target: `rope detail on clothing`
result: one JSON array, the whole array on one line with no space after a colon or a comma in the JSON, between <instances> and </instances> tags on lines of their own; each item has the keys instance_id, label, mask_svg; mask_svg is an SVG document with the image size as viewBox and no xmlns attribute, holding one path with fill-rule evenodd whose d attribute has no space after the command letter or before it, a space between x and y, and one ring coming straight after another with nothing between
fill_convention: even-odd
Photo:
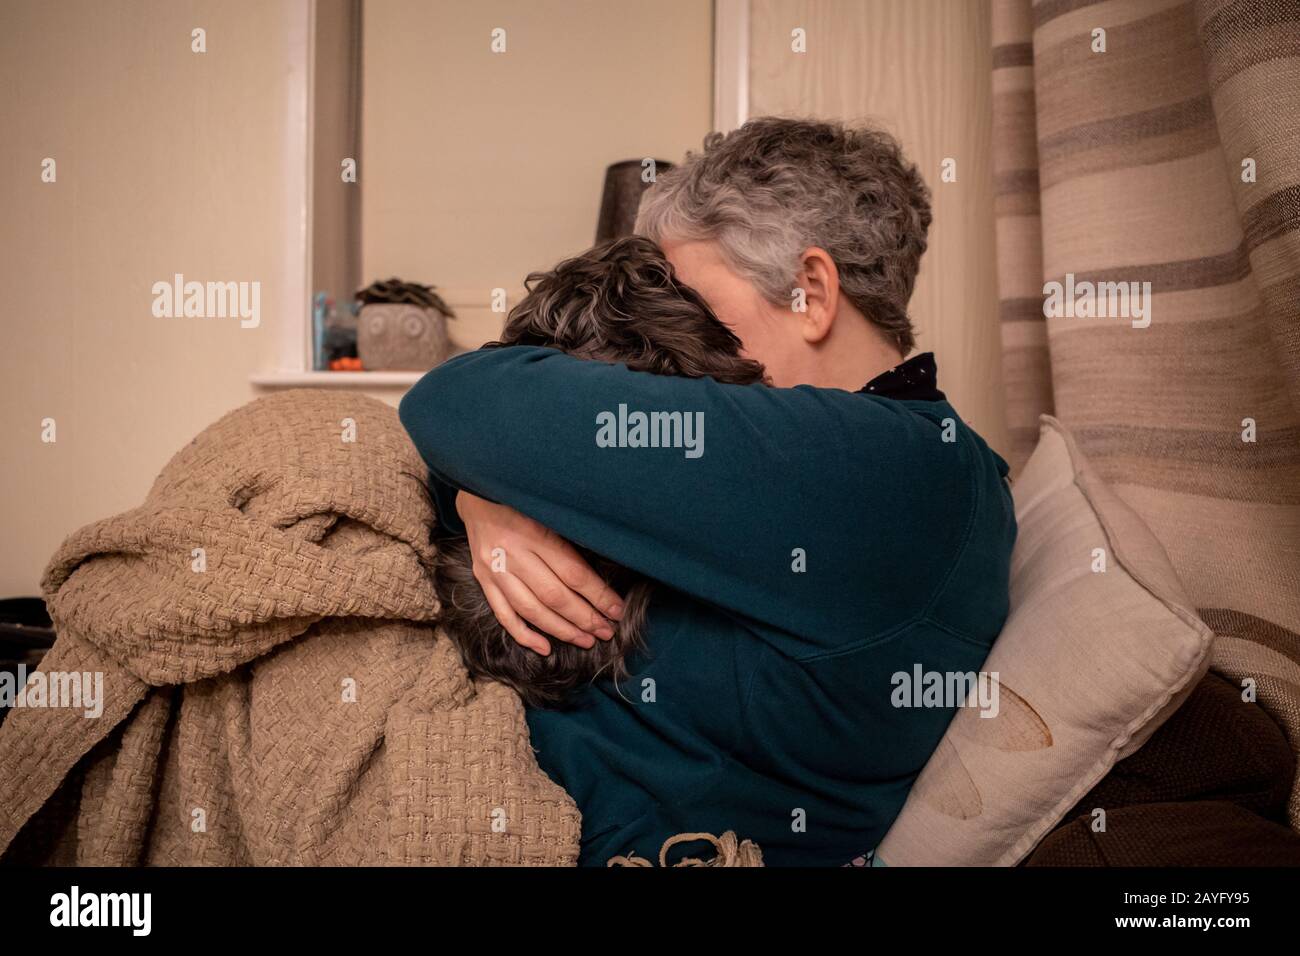
<instances>
[{"instance_id":1,"label":"rope detail on clothing","mask_svg":"<svg viewBox=\"0 0 1300 956\"><path fill-rule=\"evenodd\" d=\"M681 833L666 839L659 853L659 867L664 868L670 867L667 861L668 851L677 844L706 840L713 844L717 855L708 860L688 857L671 866L676 867L711 866L726 867L764 867L760 846L749 840L739 840L733 831L725 831L720 838L708 833ZM626 856L616 855L607 861L607 867L654 867L651 861L634 853Z\"/></svg>"}]
</instances>

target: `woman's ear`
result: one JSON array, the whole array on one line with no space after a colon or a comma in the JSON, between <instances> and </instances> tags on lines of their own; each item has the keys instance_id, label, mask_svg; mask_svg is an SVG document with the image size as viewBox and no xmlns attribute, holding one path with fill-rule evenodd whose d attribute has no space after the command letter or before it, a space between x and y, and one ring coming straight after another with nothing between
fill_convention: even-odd
<instances>
[{"instance_id":1,"label":"woman's ear","mask_svg":"<svg viewBox=\"0 0 1300 956\"><path fill-rule=\"evenodd\" d=\"M819 247L810 247L802 253L797 278L798 285L792 294L792 307L799 322L802 336L808 344L816 344L824 340L829 333L838 311L840 289L837 269L829 253Z\"/></svg>"}]
</instances>

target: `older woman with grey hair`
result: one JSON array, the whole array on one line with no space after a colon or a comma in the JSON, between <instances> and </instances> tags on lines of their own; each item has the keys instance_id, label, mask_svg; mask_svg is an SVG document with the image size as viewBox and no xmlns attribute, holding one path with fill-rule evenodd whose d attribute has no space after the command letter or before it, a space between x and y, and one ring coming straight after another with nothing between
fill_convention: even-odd
<instances>
[{"instance_id":1,"label":"older woman with grey hair","mask_svg":"<svg viewBox=\"0 0 1300 956\"><path fill-rule=\"evenodd\" d=\"M915 340L907 310L930 222L927 188L887 134L818 121L766 118L706 141L704 151L662 176L644 200L637 229L660 245L677 274L740 339L743 355L764 364L773 386L656 374L522 344L470 353L434 369L402 400L401 418L429 466L441 521L468 538L476 577L501 625L523 646L546 655L553 639L588 648L612 635L623 601L581 557L578 547L656 582L642 628L642 651L626 662L623 681L591 681L563 709L528 709L530 732L541 766L573 795L583 814L582 862L597 865L628 851L653 858L665 837L684 831L729 830L758 842L770 864L840 865L877 845L962 700L898 690L917 674L941 690L980 668L1007 614L1009 562L1016 527L1003 462L963 420L938 388L932 354L905 359ZM690 445L645 424L658 414L694 424Z\"/></svg>"},{"instance_id":2,"label":"older woman with grey hair","mask_svg":"<svg viewBox=\"0 0 1300 956\"><path fill-rule=\"evenodd\" d=\"M704 154L664 174L643 200L636 229L662 246L683 280L701 292L717 314L739 334L750 355L761 356L778 385L815 384L857 389L876 373L898 365L916 344L908 309L931 221L929 192L916 169L905 161L897 143L886 133L810 121L761 119L726 137L716 133L706 140ZM833 276L840 296L834 315L826 309L827 283Z\"/></svg>"}]
</instances>

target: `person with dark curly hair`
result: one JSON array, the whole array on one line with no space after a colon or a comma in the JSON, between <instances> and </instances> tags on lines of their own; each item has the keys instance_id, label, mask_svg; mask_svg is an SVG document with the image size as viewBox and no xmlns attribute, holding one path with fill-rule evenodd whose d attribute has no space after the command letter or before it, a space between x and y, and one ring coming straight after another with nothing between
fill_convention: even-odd
<instances>
[{"instance_id":1,"label":"person with dark curly hair","mask_svg":"<svg viewBox=\"0 0 1300 956\"><path fill-rule=\"evenodd\" d=\"M532 346L554 348L583 359L619 363L632 370L743 385L764 381L763 366L740 355L740 340L715 317L700 295L676 279L671 265L653 242L639 236L608 242L527 279L528 295L510 312L500 339L491 346ZM581 553L607 583L625 596L622 616L610 625L614 636L589 648L558 641L544 657L518 643L497 619L475 574L474 558L466 536L439 528L435 585L441 605L440 625L457 645L472 677L496 680L513 688L530 707L562 708L578 688L602 675L616 681L627 676L626 657L644 647L643 634L653 582L584 549Z\"/></svg>"},{"instance_id":2,"label":"person with dark curly hair","mask_svg":"<svg viewBox=\"0 0 1300 956\"><path fill-rule=\"evenodd\" d=\"M1005 465L938 389L934 355L914 354L915 334L907 311L931 219L927 187L885 132L811 120L763 118L706 141L704 151L661 175L644 196L636 230L662 248L677 281L693 289L741 343L741 357L762 363L771 385L722 381L687 371L641 368L618 357L573 349L564 335L594 309L635 345L638 311L621 303L636 281L618 266L536 297L541 339L459 355L430 372L401 400L401 419L427 464L441 523L466 538L473 575L499 624L522 647L545 658L560 643L582 653L612 639L628 604L610 564L653 584L639 636L618 680L603 672L564 691L565 707L528 707L529 732L541 767L573 796L584 816L580 863L597 866L628 852L653 859L666 838L682 832L734 832L759 844L769 865L841 865L879 844L962 701L944 693L900 693L899 679L951 687L980 669L1008 613L1010 556L1017 531Z\"/></svg>"}]
</instances>

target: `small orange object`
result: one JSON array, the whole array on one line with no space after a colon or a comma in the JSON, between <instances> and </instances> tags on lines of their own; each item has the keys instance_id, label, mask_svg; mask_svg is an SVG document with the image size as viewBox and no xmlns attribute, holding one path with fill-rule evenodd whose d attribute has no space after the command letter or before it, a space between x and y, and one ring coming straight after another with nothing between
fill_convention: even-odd
<instances>
[{"instance_id":1,"label":"small orange object","mask_svg":"<svg viewBox=\"0 0 1300 956\"><path fill-rule=\"evenodd\" d=\"M329 364L330 369L336 371L361 371L362 367L360 359L356 357L344 357L331 360Z\"/></svg>"}]
</instances>

